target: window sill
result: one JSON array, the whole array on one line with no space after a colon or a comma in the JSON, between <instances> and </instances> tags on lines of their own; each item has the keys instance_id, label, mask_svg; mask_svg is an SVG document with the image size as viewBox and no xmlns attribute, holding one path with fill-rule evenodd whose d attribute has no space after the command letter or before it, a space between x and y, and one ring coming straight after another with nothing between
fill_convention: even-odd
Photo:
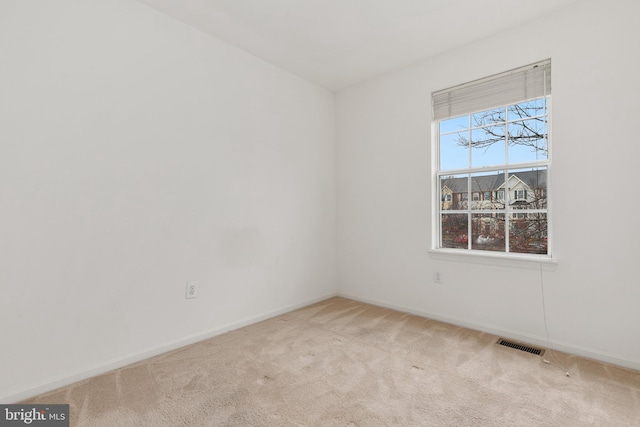
<instances>
[{"instance_id":1,"label":"window sill","mask_svg":"<svg viewBox=\"0 0 640 427\"><path fill-rule=\"evenodd\" d=\"M453 262L458 262L471 263L504 267L526 269L550 271L555 271L557 267L557 260L544 255L514 254L496 253L484 251L467 251L443 249L431 249L427 251L432 259Z\"/></svg>"}]
</instances>

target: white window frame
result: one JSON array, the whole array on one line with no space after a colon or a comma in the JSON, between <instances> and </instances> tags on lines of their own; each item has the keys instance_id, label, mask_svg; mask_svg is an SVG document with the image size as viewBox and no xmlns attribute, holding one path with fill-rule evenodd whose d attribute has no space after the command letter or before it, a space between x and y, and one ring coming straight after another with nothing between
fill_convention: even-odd
<instances>
[{"instance_id":1,"label":"white window frame","mask_svg":"<svg viewBox=\"0 0 640 427\"><path fill-rule=\"evenodd\" d=\"M491 251L489 255L500 257L534 258L540 261L542 257L549 261L553 261L552 241L551 192L551 161L552 157L551 130L551 93L549 80L549 88L545 88L542 96L546 98L547 138L547 160L523 163L507 163L488 167L476 168L470 167L461 169L440 171L440 139L439 123L444 120L498 108L523 102L542 97L538 96L515 98L500 104L485 104L480 108L463 110L462 114L449 111L447 116L436 119L436 107L434 99L435 95L446 91L433 92L432 97L434 117L432 123L432 150L433 160L432 186L435 197L431 198L434 203L432 252L441 253L459 253L463 255L478 254L482 255L484 251L472 248L470 235L467 248L445 248L442 243L441 184L441 178L446 175L454 175L467 174L470 178L474 173L495 170L505 170L505 189L491 189L497 201L505 201L505 210L491 211L491 214L504 214L505 222L505 237L507 241L505 245L505 251ZM508 237L511 216L524 217L524 213L515 213L515 207L510 207L510 196L507 171L538 167L546 169L545 208L528 210L526 216L541 212L546 214L547 226L547 254L534 254L508 251ZM548 67L550 76L550 59L528 66L459 86L463 88L511 75L540 66ZM472 209L470 201L464 211L468 216L469 224L474 213L481 213ZM474 199L470 183L467 193L469 199ZM470 224L467 231L472 230Z\"/></svg>"}]
</instances>

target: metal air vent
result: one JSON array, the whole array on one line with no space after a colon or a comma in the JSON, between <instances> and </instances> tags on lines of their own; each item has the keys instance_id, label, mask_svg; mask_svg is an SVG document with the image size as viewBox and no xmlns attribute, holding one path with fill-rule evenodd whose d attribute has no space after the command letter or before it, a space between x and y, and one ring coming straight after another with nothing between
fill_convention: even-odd
<instances>
[{"instance_id":1,"label":"metal air vent","mask_svg":"<svg viewBox=\"0 0 640 427\"><path fill-rule=\"evenodd\" d=\"M508 347L540 356L544 355L545 350L532 347L528 345L507 340L499 338L496 344Z\"/></svg>"}]
</instances>

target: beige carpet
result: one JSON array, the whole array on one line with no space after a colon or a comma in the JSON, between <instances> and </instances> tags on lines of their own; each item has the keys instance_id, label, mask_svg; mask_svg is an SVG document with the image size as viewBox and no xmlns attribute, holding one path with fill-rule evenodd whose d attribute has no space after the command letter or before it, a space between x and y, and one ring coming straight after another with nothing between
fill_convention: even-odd
<instances>
[{"instance_id":1,"label":"beige carpet","mask_svg":"<svg viewBox=\"0 0 640 427\"><path fill-rule=\"evenodd\" d=\"M72 426L429 426L640 426L640 372L629 370L560 353L548 354L558 365L545 365L539 356L496 345L497 337L395 311L340 298L332 299L241 329L30 399L28 403L70 403ZM565 364L572 375L568 378L559 364Z\"/></svg>"}]
</instances>

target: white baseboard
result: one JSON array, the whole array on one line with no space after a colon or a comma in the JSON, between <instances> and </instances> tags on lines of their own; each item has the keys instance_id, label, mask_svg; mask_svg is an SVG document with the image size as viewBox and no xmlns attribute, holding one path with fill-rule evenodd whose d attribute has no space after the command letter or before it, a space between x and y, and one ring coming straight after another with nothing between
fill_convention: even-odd
<instances>
[{"instance_id":1,"label":"white baseboard","mask_svg":"<svg viewBox=\"0 0 640 427\"><path fill-rule=\"evenodd\" d=\"M0 396L0 402L7 404L14 403L99 375L188 345L220 335L229 331L241 328L309 305L337 296L336 292L301 302L239 321L230 323L215 329L191 335L187 337L127 355L117 359L105 362L87 369L72 373L44 383L27 385L20 390L8 395Z\"/></svg>"},{"instance_id":2,"label":"white baseboard","mask_svg":"<svg viewBox=\"0 0 640 427\"><path fill-rule=\"evenodd\" d=\"M596 360L635 370L640 371L640 361L628 359L623 356L602 352L594 349L554 340L548 340L544 337L537 336L520 332L467 321L422 310L393 304L343 292L338 292L338 296L382 307L393 309L399 311L404 312L458 326L483 332L502 337L527 343L544 348L548 348L590 359Z\"/></svg>"},{"instance_id":3,"label":"white baseboard","mask_svg":"<svg viewBox=\"0 0 640 427\"><path fill-rule=\"evenodd\" d=\"M144 350L73 373L45 383L28 385L12 394L0 397L0 402L7 403L14 403L111 371L197 342L295 310L335 296L339 296L361 302L405 312L455 325L488 333L498 336L528 343L546 348L551 344L554 349L560 351L640 371L640 361L636 361L584 347L560 342L553 340L547 342L546 338L501 328L497 328L437 314L414 308L399 305L342 292L335 292L245 319L225 325L216 329L199 333L152 348Z\"/></svg>"}]
</instances>

